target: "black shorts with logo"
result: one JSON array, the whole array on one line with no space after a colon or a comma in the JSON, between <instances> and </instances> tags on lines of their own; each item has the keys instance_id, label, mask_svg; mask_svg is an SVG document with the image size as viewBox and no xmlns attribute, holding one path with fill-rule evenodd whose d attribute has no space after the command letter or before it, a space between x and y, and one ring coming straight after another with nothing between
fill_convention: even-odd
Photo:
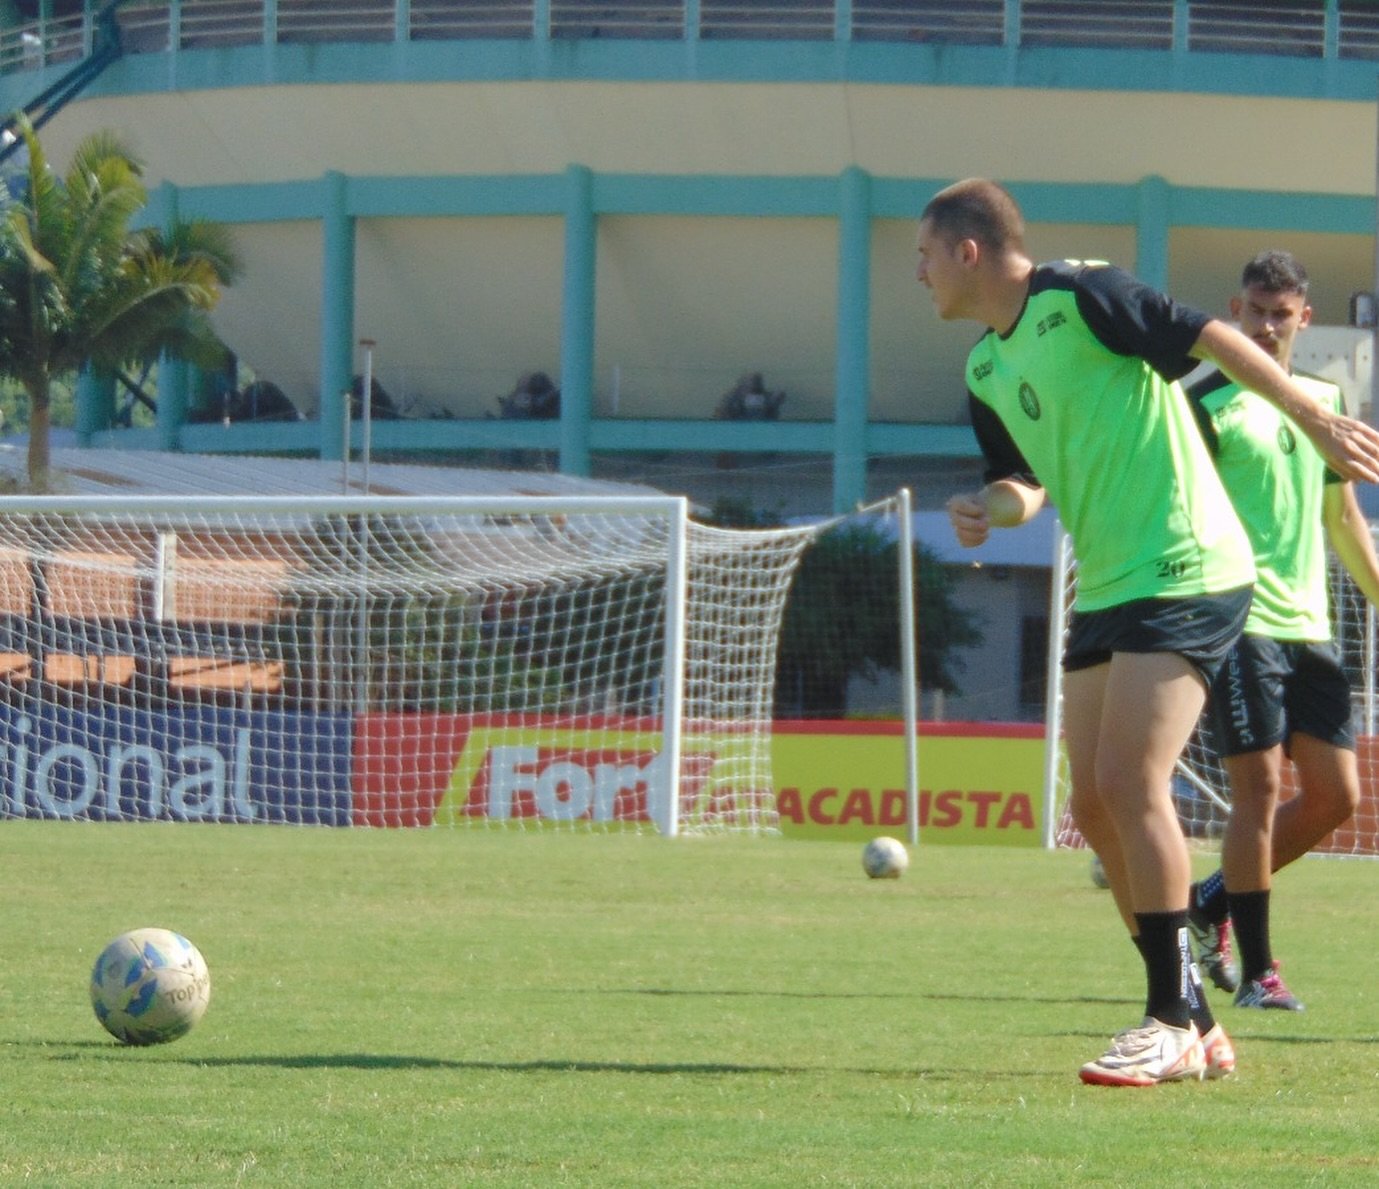
<instances>
[{"instance_id":1,"label":"black shorts with logo","mask_svg":"<svg viewBox=\"0 0 1379 1189\"><path fill-rule=\"evenodd\" d=\"M1225 757L1263 750L1288 741L1298 731L1337 747L1354 751L1355 739L1351 721L1350 687L1334 643L1280 641L1267 637L1244 635L1227 658L1211 690L1209 715L1218 752Z\"/></svg>"},{"instance_id":2,"label":"black shorts with logo","mask_svg":"<svg viewBox=\"0 0 1379 1189\"><path fill-rule=\"evenodd\" d=\"M1072 672L1109 662L1113 653L1176 652L1195 667L1209 688L1244 627L1253 594L1252 584L1225 592L1185 598L1150 598L1135 600L1106 609L1073 614L1063 657L1063 669Z\"/></svg>"}]
</instances>

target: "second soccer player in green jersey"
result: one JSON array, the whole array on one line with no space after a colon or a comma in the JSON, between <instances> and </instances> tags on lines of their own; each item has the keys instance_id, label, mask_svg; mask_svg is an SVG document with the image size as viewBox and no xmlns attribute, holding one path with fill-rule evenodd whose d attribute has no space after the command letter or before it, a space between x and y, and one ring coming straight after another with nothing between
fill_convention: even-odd
<instances>
[{"instance_id":1,"label":"second soccer player in green jersey","mask_svg":"<svg viewBox=\"0 0 1379 1189\"><path fill-rule=\"evenodd\" d=\"M1370 602L1379 602L1379 567L1370 531L1349 483L1341 481L1289 419L1267 401L1216 371L1189 387L1211 453L1252 545L1257 572L1253 601L1243 634L1210 691L1214 739L1231 783L1232 807L1222 846L1222 868L1193 888L1188 922L1201 969L1241 1007L1301 1010L1302 1004L1283 981L1271 950L1269 916L1272 873L1315 846L1352 814L1360 796L1348 683L1332 640L1328 593L1327 541ZM1311 322L1307 271L1289 252L1267 250L1248 262L1230 310L1243 331L1290 372L1295 338ZM1294 373L1294 380L1331 408L1341 411L1340 391L1330 383ZM1300 795L1280 804L1285 755L1296 765ZM1231 954L1228 918L1233 921L1241 958L1238 968Z\"/></svg>"}]
</instances>

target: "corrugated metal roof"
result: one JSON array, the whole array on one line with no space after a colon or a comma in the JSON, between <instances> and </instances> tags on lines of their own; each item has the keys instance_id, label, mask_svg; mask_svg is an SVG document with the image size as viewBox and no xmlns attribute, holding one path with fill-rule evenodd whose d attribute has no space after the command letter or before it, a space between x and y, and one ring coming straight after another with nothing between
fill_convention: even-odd
<instances>
[{"instance_id":1,"label":"corrugated metal roof","mask_svg":"<svg viewBox=\"0 0 1379 1189\"><path fill-rule=\"evenodd\" d=\"M51 453L52 489L59 494L229 495L324 495L365 494L363 466L356 460L347 471L340 460L290 459L241 455L205 455L165 452L54 448ZM395 464L372 462L369 468L368 493L379 495L420 496L455 495L661 495L659 490L643 485L582 478L544 472ZM26 452L24 446L0 445L0 475L22 481L26 473Z\"/></svg>"}]
</instances>

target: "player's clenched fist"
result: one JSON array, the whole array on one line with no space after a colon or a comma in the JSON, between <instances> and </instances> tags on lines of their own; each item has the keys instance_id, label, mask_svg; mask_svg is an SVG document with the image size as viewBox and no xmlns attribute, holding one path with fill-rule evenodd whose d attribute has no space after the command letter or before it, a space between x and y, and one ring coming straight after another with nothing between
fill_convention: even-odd
<instances>
[{"instance_id":1,"label":"player's clenched fist","mask_svg":"<svg viewBox=\"0 0 1379 1189\"><path fill-rule=\"evenodd\" d=\"M985 542L989 535L990 529L985 493L955 495L948 501L946 508L958 542L965 548L974 548Z\"/></svg>"}]
</instances>

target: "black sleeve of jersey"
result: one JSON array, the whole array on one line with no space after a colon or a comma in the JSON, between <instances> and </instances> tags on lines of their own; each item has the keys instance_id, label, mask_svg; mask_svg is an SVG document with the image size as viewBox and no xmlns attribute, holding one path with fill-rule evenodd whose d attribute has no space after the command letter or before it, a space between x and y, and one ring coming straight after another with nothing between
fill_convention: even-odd
<instances>
[{"instance_id":1,"label":"black sleeve of jersey","mask_svg":"<svg viewBox=\"0 0 1379 1189\"><path fill-rule=\"evenodd\" d=\"M1203 402L1205 397L1230 382L1218 369L1185 389L1190 408L1211 455L1215 458L1219 455L1220 446L1219 437L1210 414L1204 406Z\"/></svg>"},{"instance_id":2,"label":"black sleeve of jersey","mask_svg":"<svg viewBox=\"0 0 1379 1189\"><path fill-rule=\"evenodd\" d=\"M1211 316L1179 304L1116 266L1082 267L1077 276L1076 298L1079 311L1098 339L1116 354L1140 356L1167 380L1180 379L1199 363L1188 354Z\"/></svg>"},{"instance_id":3,"label":"black sleeve of jersey","mask_svg":"<svg viewBox=\"0 0 1379 1189\"><path fill-rule=\"evenodd\" d=\"M987 405L969 392L968 401L972 424L980 448L988 464L984 474L984 483L990 483L1004 479L1015 479L1035 487L1042 486L998 415Z\"/></svg>"}]
</instances>

